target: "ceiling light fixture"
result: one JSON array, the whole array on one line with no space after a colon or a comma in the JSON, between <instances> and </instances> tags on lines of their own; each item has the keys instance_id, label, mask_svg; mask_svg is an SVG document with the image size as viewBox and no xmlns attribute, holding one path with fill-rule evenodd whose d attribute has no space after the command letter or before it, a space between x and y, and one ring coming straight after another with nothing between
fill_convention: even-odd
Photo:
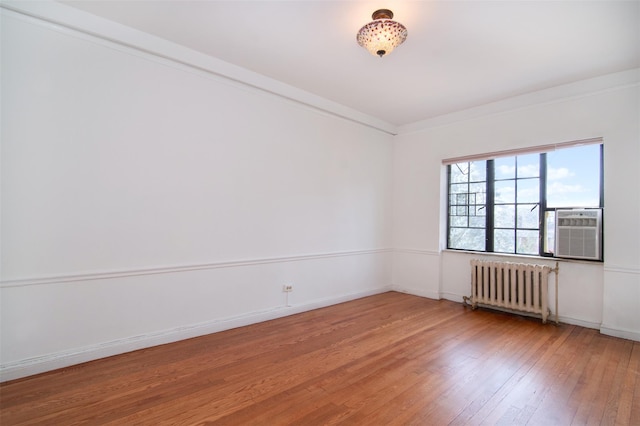
<instances>
[{"instance_id":1,"label":"ceiling light fixture","mask_svg":"<svg viewBox=\"0 0 640 426\"><path fill-rule=\"evenodd\" d=\"M358 44L366 49L372 54L382 57L392 52L398 46L406 40L408 31L405 26L397 22L391 20L393 17L393 11L386 9L382 9L375 11L372 15L373 21L365 25L358 31L357 38Z\"/></svg>"}]
</instances>

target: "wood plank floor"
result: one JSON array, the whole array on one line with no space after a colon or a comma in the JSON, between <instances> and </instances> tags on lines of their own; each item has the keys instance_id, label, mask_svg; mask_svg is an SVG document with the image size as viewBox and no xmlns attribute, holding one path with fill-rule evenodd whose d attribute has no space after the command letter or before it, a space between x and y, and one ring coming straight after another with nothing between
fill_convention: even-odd
<instances>
[{"instance_id":1,"label":"wood plank floor","mask_svg":"<svg viewBox=\"0 0 640 426\"><path fill-rule=\"evenodd\" d=\"M134 424L315 425L319 424L396 425L496 424L567 425L575 424L640 425L640 343L601 335L597 331L569 325L542 325L539 320L483 310L473 311L450 301L438 301L391 292L289 317L100 360L0 385L1 422L3 426L23 424Z\"/></svg>"}]
</instances>

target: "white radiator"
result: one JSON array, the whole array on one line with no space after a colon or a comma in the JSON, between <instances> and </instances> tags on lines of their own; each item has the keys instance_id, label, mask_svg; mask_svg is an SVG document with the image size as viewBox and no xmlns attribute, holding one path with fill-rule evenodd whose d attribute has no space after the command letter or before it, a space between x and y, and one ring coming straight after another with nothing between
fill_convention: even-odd
<instances>
[{"instance_id":1,"label":"white radiator","mask_svg":"<svg viewBox=\"0 0 640 426\"><path fill-rule=\"evenodd\" d=\"M471 263L471 297L463 297L474 309L479 305L483 305L541 315L544 324L550 314L548 298L548 279L550 271L556 273L556 307L555 311L556 323L558 322L557 295L557 284L558 266L552 268L548 266L519 263L487 261L482 261L474 259Z\"/></svg>"}]
</instances>

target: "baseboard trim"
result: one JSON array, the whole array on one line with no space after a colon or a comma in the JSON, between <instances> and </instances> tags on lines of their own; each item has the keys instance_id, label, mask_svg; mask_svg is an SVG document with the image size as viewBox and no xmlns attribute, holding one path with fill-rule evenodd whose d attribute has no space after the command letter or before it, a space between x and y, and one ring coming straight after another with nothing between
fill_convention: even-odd
<instances>
[{"instance_id":1,"label":"baseboard trim","mask_svg":"<svg viewBox=\"0 0 640 426\"><path fill-rule=\"evenodd\" d=\"M23 360L0 365L0 382L22 378L82 363L146 348L174 342L267 321L349 301L373 295L393 291L392 286L386 286L366 291L349 293L341 296L321 299L302 304L249 313L233 317L219 319L204 323L184 326L158 332L126 338L43 356Z\"/></svg>"},{"instance_id":2,"label":"baseboard trim","mask_svg":"<svg viewBox=\"0 0 640 426\"><path fill-rule=\"evenodd\" d=\"M640 332L636 331L616 328L609 326L603 325L599 328L601 333L609 336L631 340L640 342Z\"/></svg>"},{"instance_id":3,"label":"baseboard trim","mask_svg":"<svg viewBox=\"0 0 640 426\"><path fill-rule=\"evenodd\" d=\"M573 318L560 315L558 318L559 322L567 324L574 325L597 330L601 328L601 324L600 323ZM497 308L490 306L482 305L483 308L492 309L499 311L521 315L530 316L535 318L539 318L539 315L531 314L514 310ZM464 303L463 296L452 293L441 293L441 297L444 299L460 303ZM548 317L548 322L555 322L555 314L553 313Z\"/></svg>"},{"instance_id":4,"label":"baseboard trim","mask_svg":"<svg viewBox=\"0 0 640 426\"><path fill-rule=\"evenodd\" d=\"M601 328L601 324L596 322L582 320L564 316L560 315L559 318L559 322L566 324L575 325L582 327L587 328L598 330ZM555 316L553 313L550 317L550 322L551 320L555 321Z\"/></svg>"},{"instance_id":5,"label":"baseboard trim","mask_svg":"<svg viewBox=\"0 0 640 426\"><path fill-rule=\"evenodd\" d=\"M464 302L463 296L457 294L445 292L441 292L440 295L441 298L451 301L462 303Z\"/></svg>"},{"instance_id":6,"label":"baseboard trim","mask_svg":"<svg viewBox=\"0 0 640 426\"><path fill-rule=\"evenodd\" d=\"M441 298L438 292L429 291L420 289L410 288L402 286L393 285L391 288L393 292L394 291L407 294L428 298L438 300Z\"/></svg>"}]
</instances>

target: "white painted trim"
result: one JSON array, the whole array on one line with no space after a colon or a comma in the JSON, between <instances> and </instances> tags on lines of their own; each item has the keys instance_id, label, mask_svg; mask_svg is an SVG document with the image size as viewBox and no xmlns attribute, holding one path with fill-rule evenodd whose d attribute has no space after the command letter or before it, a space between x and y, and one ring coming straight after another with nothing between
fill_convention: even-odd
<instances>
[{"instance_id":1,"label":"white painted trim","mask_svg":"<svg viewBox=\"0 0 640 426\"><path fill-rule=\"evenodd\" d=\"M617 328L609 327L611 326L602 325L600 328L600 333L611 336L640 342L640 332L632 330L621 329Z\"/></svg>"},{"instance_id":2,"label":"white painted trim","mask_svg":"<svg viewBox=\"0 0 640 426\"><path fill-rule=\"evenodd\" d=\"M586 328L598 330L601 328L601 324L596 322L588 321L583 320L559 315L559 322L566 324L574 325ZM555 322L555 314L551 314L548 321Z\"/></svg>"},{"instance_id":3,"label":"white painted trim","mask_svg":"<svg viewBox=\"0 0 640 426\"><path fill-rule=\"evenodd\" d=\"M640 67L606 75L528 93L470 108L397 127L398 134L402 135L414 133L433 128L482 117L512 112L536 106L547 105L609 92L630 87L636 87L640 85Z\"/></svg>"},{"instance_id":4,"label":"white painted trim","mask_svg":"<svg viewBox=\"0 0 640 426\"><path fill-rule=\"evenodd\" d=\"M45 277L35 277L0 281L0 288L6 288L54 284L61 283L110 279L137 276L161 274L176 273L191 271L238 267L277 263L305 261L346 256L359 256L392 252L389 248L322 253L277 257L239 260L198 264L158 267L142 269L96 272Z\"/></svg>"},{"instance_id":5,"label":"white painted trim","mask_svg":"<svg viewBox=\"0 0 640 426\"><path fill-rule=\"evenodd\" d=\"M567 317L560 315L558 319L561 323L575 325L596 330L601 329L600 323L589 321L585 321L580 319ZM443 299L462 304L464 303L463 297L458 294L442 292L438 297L423 296L432 298L433 299ZM516 315L521 315L530 316L533 318L539 318L539 316L533 315L529 315L525 312L514 311L507 309L502 309L491 306L486 306L487 309L492 309L508 313L512 313ZM551 313L547 322L551 323L555 322L555 314ZM403 291L397 289L394 285L394 291ZM408 291L404 291L404 293L415 294ZM422 296L421 294L416 294L416 296Z\"/></svg>"},{"instance_id":6,"label":"white painted trim","mask_svg":"<svg viewBox=\"0 0 640 426\"><path fill-rule=\"evenodd\" d=\"M452 164L492 159L509 156L510 157L519 155L545 153L551 152L565 148L582 146L596 144L603 144L604 141L602 137L596 137L594 138L564 142L560 142L553 144L548 144L518 148L489 152L478 154L474 154L451 158L443 159L442 161L442 165L452 165Z\"/></svg>"},{"instance_id":7,"label":"white painted trim","mask_svg":"<svg viewBox=\"0 0 640 426\"><path fill-rule=\"evenodd\" d=\"M616 265L606 265L604 268L604 272L622 273L629 274L636 274L636 275L640 274L640 268L634 267L628 267Z\"/></svg>"},{"instance_id":8,"label":"white painted trim","mask_svg":"<svg viewBox=\"0 0 640 426\"><path fill-rule=\"evenodd\" d=\"M341 296L322 299L299 305L278 307L270 310L247 313L239 316L219 319L203 323L190 325L103 343L0 365L0 382L8 381L115 355L214 333L292 315L357 299L373 295L393 291L390 285L373 290L346 294Z\"/></svg>"},{"instance_id":9,"label":"white painted trim","mask_svg":"<svg viewBox=\"0 0 640 426\"><path fill-rule=\"evenodd\" d=\"M463 296L457 294L446 292L440 292L440 297L446 300L447 300L459 303L463 303Z\"/></svg>"},{"instance_id":10,"label":"white painted trim","mask_svg":"<svg viewBox=\"0 0 640 426\"><path fill-rule=\"evenodd\" d=\"M420 289L410 288L402 286L395 285L391 286L393 291L399 292L416 296L432 299L439 300L441 296L436 292L427 291Z\"/></svg>"},{"instance_id":11,"label":"white painted trim","mask_svg":"<svg viewBox=\"0 0 640 426\"><path fill-rule=\"evenodd\" d=\"M601 328L601 324L599 323L559 315L559 322L562 323L574 325L597 330ZM485 308L519 315L530 316L534 318L539 318L539 316L518 311L482 305ZM441 295L443 299L460 303L463 304L463 296L456 294L443 292ZM548 317L548 322L552 323L555 322L555 313L553 313Z\"/></svg>"},{"instance_id":12,"label":"white painted trim","mask_svg":"<svg viewBox=\"0 0 640 426\"><path fill-rule=\"evenodd\" d=\"M448 254L464 255L473 256L486 259L491 258L513 258L512 262L531 263L535 262L552 265L556 262L561 263L580 263L582 264L603 267L604 263L600 261L553 257L549 257L534 255L526 255L511 253L486 252L452 249L443 249L442 252Z\"/></svg>"},{"instance_id":13,"label":"white painted trim","mask_svg":"<svg viewBox=\"0 0 640 426\"><path fill-rule=\"evenodd\" d=\"M319 112L324 113L365 126L390 135L397 135L397 126L375 117L271 78L166 40L57 2L49 1L28 2L24 1L2 0L0 4L0 11L8 16L20 17L31 22L65 34L108 45L141 57L170 61L177 65L189 67L196 71L206 73L212 76L225 79L229 82L242 85L246 88L273 95Z\"/></svg>"},{"instance_id":14,"label":"white painted trim","mask_svg":"<svg viewBox=\"0 0 640 426\"><path fill-rule=\"evenodd\" d=\"M392 250L396 253L403 253L416 254L432 256L440 256L441 252L437 251L423 249L403 248L395 248Z\"/></svg>"}]
</instances>

